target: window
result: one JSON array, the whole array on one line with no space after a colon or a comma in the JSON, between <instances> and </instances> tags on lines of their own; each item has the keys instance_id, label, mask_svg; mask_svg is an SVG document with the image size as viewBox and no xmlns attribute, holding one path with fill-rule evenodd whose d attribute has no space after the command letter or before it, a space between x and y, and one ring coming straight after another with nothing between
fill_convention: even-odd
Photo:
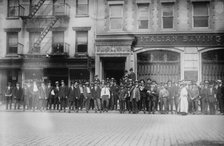
<instances>
[{"instance_id":1,"label":"window","mask_svg":"<svg viewBox=\"0 0 224 146\"><path fill-rule=\"evenodd\" d=\"M162 25L164 29L172 29L173 27L173 10L174 6L173 8L174 4L172 3L163 3L162 6Z\"/></svg>"},{"instance_id":2,"label":"window","mask_svg":"<svg viewBox=\"0 0 224 146\"><path fill-rule=\"evenodd\" d=\"M149 23L149 4L141 3L142 4L138 4L138 29L148 29Z\"/></svg>"},{"instance_id":3,"label":"window","mask_svg":"<svg viewBox=\"0 0 224 146\"><path fill-rule=\"evenodd\" d=\"M110 5L110 29L114 30L118 30L122 29L123 21L123 5L121 4L112 4L114 5Z\"/></svg>"},{"instance_id":4,"label":"window","mask_svg":"<svg viewBox=\"0 0 224 146\"><path fill-rule=\"evenodd\" d=\"M63 53L64 51L64 31L53 31L52 45L53 51L52 49L53 53Z\"/></svg>"},{"instance_id":5,"label":"window","mask_svg":"<svg viewBox=\"0 0 224 146\"><path fill-rule=\"evenodd\" d=\"M19 15L19 4L18 0L8 0L8 17L18 17Z\"/></svg>"},{"instance_id":6,"label":"window","mask_svg":"<svg viewBox=\"0 0 224 146\"><path fill-rule=\"evenodd\" d=\"M89 11L88 13L89 9L89 1L87 0L76 0L76 15L80 16L84 16L88 15Z\"/></svg>"},{"instance_id":7,"label":"window","mask_svg":"<svg viewBox=\"0 0 224 146\"><path fill-rule=\"evenodd\" d=\"M77 53L87 53L88 47L88 31L77 31L76 34L76 49Z\"/></svg>"},{"instance_id":8,"label":"window","mask_svg":"<svg viewBox=\"0 0 224 146\"><path fill-rule=\"evenodd\" d=\"M7 45L8 49L7 50L7 54L17 54L18 50L18 33L16 32L8 32L7 35Z\"/></svg>"},{"instance_id":9,"label":"window","mask_svg":"<svg viewBox=\"0 0 224 146\"><path fill-rule=\"evenodd\" d=\"M196 27L208 27L209 23L208 25L209 17L209 12L208 8L209 4L208 2L194 2L193 5L193 26Z\"/></svg>"},{"instance_id":10,"label":"window","mask_svg":"<svg viewBox=\"0 0 224 146\"><path fill-rule=\"evenodd\" d=\"M30 49L34 47L34 45L38 39L41 33L39 32L30 32L29 34L30 36L29 37L30 41L29 39L29 45ZM36 50L30 50L33 52L39 52L40 50L40 48L36 47L37 48L33 48Z\"/></svg>"}]
</instances>

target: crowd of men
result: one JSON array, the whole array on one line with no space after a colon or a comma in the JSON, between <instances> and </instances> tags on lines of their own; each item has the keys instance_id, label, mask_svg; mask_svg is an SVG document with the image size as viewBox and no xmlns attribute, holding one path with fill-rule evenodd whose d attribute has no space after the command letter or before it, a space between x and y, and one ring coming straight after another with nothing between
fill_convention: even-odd
<instances>
[{"instance_id":1,"label":"crowd of men","mask_svg":"<svg viewBox=\"0 0 224 146\"><path fill-rule=\"evenodd\" d=\"M14 110L23 109L23 111L28 110L52 111L77 112L84 109L87 113L91 110L98 112L107 112L111 110L117 110L121 113L131 113L136 114L140 112L152 114L159 113L166 114L170 113L174 114L179 113L185 115L189 113L192 114L215 114L219 113L223 116L224 112L224 87L221 80L219 80L212 82L205 81L198 85L194 82L186 81L173 82L169 80L165 83L161 83L157 84L157 82L150 79L136 81L136 75L131 68L129 74L126 70L124 77L120 80L120 84L118 85L114 78L104 80L100 81L96 75L92 83L86 82L85 83L76 81L72 82L68 88L63 80L55 82L54 88L49 80L47 84L43 82L40 83L35 80L31 81L32 80L27 81L22 88L19 82L13 88L10 83L8 85L5 91L6 110L10 110L14 108Z\"/></svg>"}]
</instances>

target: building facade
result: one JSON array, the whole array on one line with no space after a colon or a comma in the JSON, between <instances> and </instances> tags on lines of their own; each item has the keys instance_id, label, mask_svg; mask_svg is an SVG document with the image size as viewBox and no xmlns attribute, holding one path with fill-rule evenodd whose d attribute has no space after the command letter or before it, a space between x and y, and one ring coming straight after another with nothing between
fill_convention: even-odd
<instances>
[{"instance_id":1,"label":"building facade","mask_svg":"<svg viewBox=\"0 0 224 146\"><path fill-rule=\"evenodd\" d=\"M101 79L108 77L114 76L119 79L125 69L133 68L137 75L138 79L145 79L150 78L159 82L166 82L169 80L175 81L182 80L192 80L196 81L224 79L224 58L222 57L224 53L224 1L220 0L97 0L96 42L95 71L99 75ZM118 72L120 74L113 75Z\"/></svg>"},{"instance_id":2,"label":"building facade","mask_svg":"<svg viewBox=\"0 0 224 146\"><path fill-rule=\"evenodd\" d=\"M19 82L21 83L27 80L33 79L44 80L51 80L53 84L56 81L64 80L68 85L71 80L88 80L94 75L94 55L95 19L88 16L94 14L95 10L94 8L95 2L94 0L0 0L0 47L1 45L0 54L0 84L1 94L6 86L7 82L13 82L11 83Z\"/></svg>"},{"instance_id":3,"label":"building facade","mask_svg":"<svg viewBox=\"0 0 224 146\"><path fill-rule=\"evenodd\" d=\"M145 79L150 78L159 82L165 82L168 80L177 81L182 79L199 81L208 80L224 79L224 1L222 0L0 0L0 87L1 93L8 82L22 82L30 79L51 80L52 82L63 79L68 84L73 80L92 80L95 73L101 79L114 77L118 81L124 74L124 70L134 69L138 79Z\"/></svg>"}]
</instances>

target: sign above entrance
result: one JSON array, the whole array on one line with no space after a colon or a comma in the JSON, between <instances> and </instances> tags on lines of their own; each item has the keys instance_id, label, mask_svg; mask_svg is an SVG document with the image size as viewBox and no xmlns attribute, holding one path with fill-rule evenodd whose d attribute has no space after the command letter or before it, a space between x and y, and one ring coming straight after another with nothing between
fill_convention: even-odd
<instances>
[{"instance_id":1,"label":"sign above entrance","mask_svg":"<svg viewBox=\"0 0 224 146\"><path fill-rule=\"evenodd\" d=\"M130 53L131 51L131 50L130 46L98 46L96 52L98 54L103 54L118 53L122 54L125 53Z\"/></svg>"},{"instance_id":2,"label":"sign above entrance","mask_svg":"<svg viewBox=\"0 0 224 146\"><path fill-rule=\"evenodd\" d=\"M186 34L148 34L136 35L137 41L136 47L137 46L145 46L149 47L162 46L198 46L196 47L205 46L224 46L224 34L222 33L202 33L188 34L184 33Z\"/></svg>"}]
</instances>

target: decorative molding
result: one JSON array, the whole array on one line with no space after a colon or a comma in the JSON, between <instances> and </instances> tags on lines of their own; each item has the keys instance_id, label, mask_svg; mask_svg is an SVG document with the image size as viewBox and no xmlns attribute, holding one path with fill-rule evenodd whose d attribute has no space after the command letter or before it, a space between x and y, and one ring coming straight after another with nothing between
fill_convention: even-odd
<instances>
[{"instance_id":1,"label":"decorative molding","mask_svg":"<svg viewBox=\"0 0 224 146\"><path fill-rule=\"evenodd\" d=\"M96 54L109 54L107 53L111 54L109 53L115 54L119 54L130 53L131 51L131 47L129 46L98 46L96 49Z\"/></svg>"},{"instance_id":2,"label":"decorative molding","mask_svg":"<svg viewBox=\"0 0 224 146\"><path fill-rule=\"evenodd\" d=\"M87 31L91 30L91 27L73 27L71 28L75 31Z\"/></svg>"},{"instance_id":3,"label":"decorative molding","mask_svg":"<svg viewBox=\"0 0 224 146\"><path fill-rule=\"evenodd\" d=\"M4 31L7 32L20 32L21 30L21 28L5 28Z\"/></svg>"}]
</instances>

